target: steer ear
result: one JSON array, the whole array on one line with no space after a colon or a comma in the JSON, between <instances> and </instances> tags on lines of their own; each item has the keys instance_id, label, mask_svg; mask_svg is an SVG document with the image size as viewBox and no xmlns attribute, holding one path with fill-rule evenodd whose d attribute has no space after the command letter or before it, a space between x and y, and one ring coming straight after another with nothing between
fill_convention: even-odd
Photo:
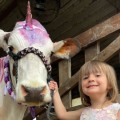
<instances>
[{"instance_id":1,"label":"steer ear","mask_svg":"<svg viewBox=\"0 0 120 120\"><path fill-rule=\"evenodd\" d=\"M10 33L8 32L4 32L4 31L0 29L0 47L4 49L6 51L8 47L7 43L8 41L8 37L9 39Z\"/></svg>"},{"instance_id":2,"label":"steer ear","mask_svg":"<svg viewBox=\"0 0 120 120\"><path fill-rule=\"evenodd\" d=\"M76 41L71 38L67 38L69 39L64 40L54 43L54 47L53 56L58 57L56 58L68 59L72 57L77 53L80 51L80 45L78 45Z\"/></svg>"}]
</instances>

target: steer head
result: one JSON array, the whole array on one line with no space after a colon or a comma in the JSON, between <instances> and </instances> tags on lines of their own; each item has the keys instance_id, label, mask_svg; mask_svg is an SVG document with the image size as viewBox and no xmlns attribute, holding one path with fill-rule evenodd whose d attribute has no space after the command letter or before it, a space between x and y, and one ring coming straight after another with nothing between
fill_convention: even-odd
<instances>
[{"instance_id":1,"label":"steer head","mask_svg":"<svg viewBox=\"0 0 120 120\"><path fill-rule=\"evenodd\" d=\"M64 52L61 47L66 43L62 41L55 43L52 42L46 30L37 20L33 19L32 18L30 7L30 3L28 1L27 14L26 21L17 22L12 32L5 32L2 30L0 30L0 47L2 47L9 55L10 66L10 70L11 80L15 88L16 100L18 103L22 103L29 106L39 106L51 101L51 97L49 88L47 82L47 80L50 76L51 69L49 63L50 65L50 57L52 52L57 52L56 56L69 58L65 56L69 54L67 53L63 54ZM41 59L40 55L41 56L43 57ZM63 52L59 52L59 50L61 51Z\"/></svg>"}]
</instances>

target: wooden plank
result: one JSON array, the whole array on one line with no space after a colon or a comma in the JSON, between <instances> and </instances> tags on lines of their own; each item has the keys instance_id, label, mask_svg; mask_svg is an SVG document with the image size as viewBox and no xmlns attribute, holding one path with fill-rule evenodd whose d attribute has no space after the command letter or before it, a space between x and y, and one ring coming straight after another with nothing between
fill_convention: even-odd
<instances>
[{"instance_id":1,"label":"wooden plank","mask_svg":"<svg viewBox=\"0 0 120 120\"><path fill-rule=\"evenodd\" d=\"M76 0L72 1L71 0L70 5L68 4L63 8L65 9L61 9L59 12L60 16L59 14L58 17L53 21L52 22L52 23L45 27L49 30L50 32L52 27L53 31L55 31L52 33L56 34L54 32L57 30L55 28L53 29L53 26L56 26L56 28L60 27L63 23L67 23L65 22L69 20L68 19L71 17L71 13L73 13L73 15L76 11L76 10L79 11L77 10L81 11L85 8L83 7L88 7L89 5L92 1L93 0L83 0L85 1L82 0L80 4L79 1ZM60 22L59 23L58 25L58 20L59 21L62 21ZM76 5L75 4L77 2L79 3ZM74 11L73 7L76 9ZM76 6L74 6L72 5L74 5Z\"/></svg>"},{"instance_id":2,"label":"wooden plank","mask_svg":"<svg viewBox=\"0 0 120 120\"><path fill-rule=\"evenodd\" d=\"M65 39L66 37L66 34L63 34L70 30L72 31L72 34L70 34L67 36L68 38L68 36L71 37L71 35L75 35L74 34L75 31L79 31L78 29L73 32L72 28L73 29L76 25L76 23L79 19L80 21L83 20L88 14L89 13L90 13L94 11L96 11L96 10L89 10L89 5L90 6L92 6L92 2L94 1L90 0L79 1L74 0L73 3L71 1L70 3L72 3L71 6L68 7L70 8L64 7L64 8L60 10L60 12L63 11L62 15L61 13L50 25L49 24L47 28L50 29L50 33L53 37L53 39L63 39L62 35L63 36L64 36ZM96 3L96 7L98 2L94 2ZM59 23L58 25L58 21L62 21ZM54 25L54 30L53 27L49 27L52 26ZM100 5L104 5L105 1L103 4ZM86 13L83 11L87 11L87 12ZM98 7L95 8L98 9ZM88 10L90 11L90 12L88 12ZM74 7L73 5L74 2ZM79 26L81 26L80 24Z\"/></svg>"},{"instance_id":3,"label":"wooden plank","mask_svg":"<svg viewBox=\"0 0 120 120\"><path fill-rule=\"evenodd\" d=\"M70 78L69 79L68 81L64 82L60 88L59 89L60 94L61 96L65 94L66 92L70 90L75 86L77 85L79 78L79 70L77 73ZM72 83L72 84L71 85L71 83Z\"/></svg>"},{"instance_id":4,"label":"wooden plank","mask_svg":"<svg viewBox=\"0 0 120 120\"><path fill-rule=\"evenodd\" d=\"M88 21L92 18L91 17L95 20L96 20L96 16L99 14L101 18L103 13L104 15L103 11L106 12L107 8L109 11L108 7L109 8L113 9L111 10L116 9L110 5L109 4L106 0L98 0L96 1L95 1L85 9L84 10L79 13L81 14L74 14L76 15L76 19L77 21L75 22L80 23L82 23L86 21ZM83 24L78 25L80 26ZM75 17L74 15L73 18Z\"/></svg>"},{"instance_id":5,"label":"wooden plank","mask_svg":"<svg viewBox=\"0 0 120 120\"><path fill-rule=\"evenodd\" d=\"M78 31L76 31L76 35L94 26L94 25L98 25L97 24L102 22L109 18L115 14L116 14L116 9L108 5L109 6L102 6L104 7L99 10L100 11L95 11L95 13L87 17L87 18L80 22L75 25L77 26L74 26L73 30L72 28L72 33L74 29L74 32L76 28Z\"/></svg>"},{"instance_id":6,"label":"wooden plank","mask_svg":"<svg viewBox=\"0 0 120 120\"><path fill-rule=\"evenodd\" d=\"M119 5L120 7L120 1L118 0L113 0L115 1L111 0L107 0L109 3L110 4L115 7L119 12L120 8Z\"/></svg>"},{"instance_id":7,"label":"wooden plank","mask_svg":"<svg viewBox=\"0 0 120 120\"><path fill-rule=\"evenodd\" d=\"M86 62L94 58L100 51L100 47L99 43L96 44L91 46L86 49L85 50L85 62Z\"/></svg>"},{"instance_id":8,"label":"wooden plank","mask_svg":"<svg viewBox=\"0 0 120 120\"><path fill-rule=\"evenodd\" d=\"M69 80L69 79L71 76L71 60L64 60L60 62L59 63L59 87L61 87L64 82ZM66 108L72 107L71 106L71 91L70 91L62 97L63 104L64 104Z\"/></svg>"},{"instance_id":9,"label":"wooden plank","mask_svg":"<svg viewBox=\"0 0 120 120\"><path fill-rule=\"evenodd\" d=\"M96 59L97 59L101 61L107 61L112 57L118 52L119 52L120 48L120 36L119 36L115 39L117 40L115 40L108 46L102 51L101 51L99 55L98 53L98 55L93 58Z\"/></svg>"},{"instance_id":10,"label":"wooden plank","mask_svg":"<svg viewBox=\"0 0 120 120\"><path fill-rule=\"evenodd\" d=\"M99 23L104 20L112 16L116 13L116 9L113 6L109 5L109 3L104 0L99 0L98 2L98 0L94 2L89 6L86 6L88 7L83 9L85 10L79 11L79 9L74 12L72 10L72 14L70 19L69 17L66 22L62 23L59 27L59 29L57 28L55 29L58 29L51 32L53 36L55 36L56 41L57 39L61 39L69 37L67 36L71 37L76 35ZM63 36L65 37L62 37Z\"/></svg>"},{"instance_id":11,"label":"wooden plank","mask_svg":"<svg viewBox=\"0 0 120 120\"><path fill-rule=\"evenodd\" d=\"M102 38L120 29L120 13L118 14L117 14L105 21L100 24L97 25L84 32L77 36L72 39L76 39L75 40L77 39L79 42L81 46L81 48L86 47L90 44L96 41L97 41Z\"/></svg>"}]
</instances>

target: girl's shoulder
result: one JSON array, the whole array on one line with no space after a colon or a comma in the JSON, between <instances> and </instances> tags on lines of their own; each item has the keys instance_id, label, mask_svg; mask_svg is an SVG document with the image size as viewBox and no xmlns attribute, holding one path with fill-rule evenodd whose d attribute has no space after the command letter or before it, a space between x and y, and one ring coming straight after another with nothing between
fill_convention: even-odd
<instances>
[{"instance_id":1,"label":"girl's shoulder","mask_svg":"<svg viewBox=\"0 0 120 120\"><path fill-rule=\"evenodd\" d=\"M90 107L85 107L79 110L81 110L81 112L88 111L92 109L93 110L97 110L110 109L115 109L119 110L120 108L120 103L114 103L104 108L100 109L93 109L89 106Z\"/></svg>"},{"instance_id":2,"label":"girl's shoulder","mask_svg":"<svg viewBox=\"0 0 120 120\"><path fill-rule=\"evenodd\" d=\"M87 107L83 107L81 108L77 110L75 110L79 113L80 117L81 115L86 108Z\"/></svg>"},{"instance_id":3,"label":"girl's shoulder","mask_svg":"<svg viewBox=\"0 0 120 120\"><path fill-rule=\"evenodd\" d=\"M111 109L115 109L120 110L120 103L114 103L111 105L110 106Z\"/></svg>"}]
</instances>

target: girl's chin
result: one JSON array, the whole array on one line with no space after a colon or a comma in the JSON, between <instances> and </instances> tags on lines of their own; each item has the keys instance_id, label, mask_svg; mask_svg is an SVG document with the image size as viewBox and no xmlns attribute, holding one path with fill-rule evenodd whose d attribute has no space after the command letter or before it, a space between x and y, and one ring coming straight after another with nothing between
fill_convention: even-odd
<instances>
[{"instance_id":1,"label":"girl's chin","mask_svg":"<svg viewBox=\"0 0 120 120\"><path fill-rule=\"evenodd\" d=\"M90 96L97 95L101 92L97 91L92 90L92 91L87 92L86 95Z\"/></svg>"}]
</instances>

